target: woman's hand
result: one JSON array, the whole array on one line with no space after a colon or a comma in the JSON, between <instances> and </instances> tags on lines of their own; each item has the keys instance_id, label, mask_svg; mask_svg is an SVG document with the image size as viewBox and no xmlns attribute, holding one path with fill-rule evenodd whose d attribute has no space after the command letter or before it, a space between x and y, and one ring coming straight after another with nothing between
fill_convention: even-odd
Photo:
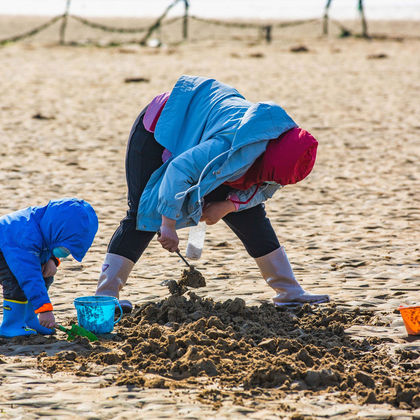
<instances>
[{"instance_id":1,"label":"woman's hand","mask_svg":"<svg viewBox=\"0 0 420 420\"><path fill-rule=\"evenodd\" d=\"M205 205L203 209L202 216L200 220L206 222L207 225L211 225L215 224L222 218L228 214L237 210L233 202L229 200L224 200L226 201L221 201L211 202Z\"/></svg>"},{"instance_id":2,"label":"woman's hand","mask_svg":"<svg viewBox=\"0 0 420 420\"><path fill-rule=\"evenodd\" d=\"M43 326L47 328L54 328L55 326L55 319L54 315L52 311L47 311L49 312L42 312L38 314L39 323Z\"/></svg>"},{"instance_id":3,"label":"woman's hand","mask_svg":"<svg viewBox=\"0 0 420 420\"><path fill-rule=\"evenodd\" d=\"M41 266L42 270L42 274L44 278L51 277L52 277L56 274L57 270L57 267L53 259L49 259L46 263Z\"/></svg>"},{"instance_id":4,"label":"woman's hand","mask_svg":"<svg viewBox=\"0 0 420 420\"><path fill-rule=\"evenodd\" d=\"M160 228L160 234L157 239L161 243L162 247L166 249L170 252L174 252L178 250L179 240L175 229L176 221L172 219L167 218L166 216L162 216L162 224Z\"/></svg>"}]
</instances>

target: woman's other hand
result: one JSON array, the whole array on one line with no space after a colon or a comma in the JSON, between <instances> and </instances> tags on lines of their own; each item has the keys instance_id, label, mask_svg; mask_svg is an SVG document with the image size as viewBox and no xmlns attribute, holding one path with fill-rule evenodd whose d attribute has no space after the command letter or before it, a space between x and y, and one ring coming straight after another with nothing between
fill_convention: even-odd
<instances>
[{"instance_id":1,"label":"woman's other hand","mask_svg":"<svg viewBox=\"0 0 420 420\"><path fill-rule=\"evenodd\" d=\"M221 201L211 202L205 205L203 209L202 216L200 220L206 222L207 225L211 225L215 224L222 218L228 214L237 210L233 202L228 200Z\"/></svg>"},{"instance_id":2,"label":"woman's other hand","mask_svg":"<svg viewBox=\"0 0 420 420\"><path fill-rule=\"evenodd\" d=\"M176 231L175 227L176 221L172 219L167 218L166 216L162 216L162 224L160 228L160 234L157 239L161 243L162 247L170 252L174 252L178 250L179 240Z\"/></svg>"}]
</instances>

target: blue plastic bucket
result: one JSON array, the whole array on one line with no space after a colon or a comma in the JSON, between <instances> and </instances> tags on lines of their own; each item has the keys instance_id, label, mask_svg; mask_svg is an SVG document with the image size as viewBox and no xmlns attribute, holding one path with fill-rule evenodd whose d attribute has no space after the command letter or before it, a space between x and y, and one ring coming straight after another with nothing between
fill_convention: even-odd
<instances>
[{"instance_id":1,"label":"blue plastic bucket","mask_svg":"<svg viewBox=\"0 0 420 420\"><path fill-rule=\"evenodd\" d=\"M113 332L114 324L119 322L122 316L122 309L117 298L106 296L89 296L85 297L79 297L74 300L74 305L76 309L78 321L79 325L91 332L100 334ZM115 307L118 305L120 311L120 315L117 321L114 321L115 313Z\"/></svg>"}]
</instances>

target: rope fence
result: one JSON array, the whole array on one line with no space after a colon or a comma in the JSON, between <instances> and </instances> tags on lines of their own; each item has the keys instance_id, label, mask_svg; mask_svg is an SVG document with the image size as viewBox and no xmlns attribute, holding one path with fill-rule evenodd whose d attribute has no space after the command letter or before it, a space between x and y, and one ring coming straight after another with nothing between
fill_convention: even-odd
<instances>
[{"instance_id":1,"label":"rope fence","mask_svg":"<svg viewBox=\"0 0 420 420\"><path fill-rule=\"evenodd\" d=\"M246 22L235 22L223 20L203 18L189 14L189 0L175 0L169 4L162 14L150 25L134 28L127 28L115 27L95 22L82 17L75 15L69 13L71 0L67 0L65 12L61 15L56 16L45 23L19 35L14 36L0 40L0 46L2 46L19 41L34 36L50 27L60 21L59 41L62 46L67 44L65 40L67 24L69 19L76 21L81 24L93 29L111 33L128 34L137 34L146 33L140 40L131 40L124 43L137 43L141 45L146 45L150 37L161 28L182 20L182 38L184 41L188 39L189 27L189 22L192 21L231 28L248 29L257 29L261 37L261 33L268 44L272 41L273 29L280 29L318 22L322 22L322 31L324 35L328 35L328 22L330 21L340 29L341 32L340 37L357 36L361 36L367 38L376 38L367 34L367 26L363 8L363 0L358 0L358 8L362 18L362 35L353 34L351 30L339 22L328 18L328 12L333 0L327 0L323 17L319 18L300 20L281 22L270 24L266 24ZM184 15L168 19L167 16L171 9L179 3L184 3ZM109 46L122 44L124 42L110 42ZM379 39L384 39L383 35L376 37ZM71 45L77 45L77 42L72 42Z\"/></svg>"},{"instance_id":2,"label":"rope fence","mask_svg":"<svg viewBox=\"0 0 420 420\"><path fill-rule=\"evenodd\" d=\"M93 22L79 16L74 15L70 15L69 17L85 25L94 29L98 29L103 31L117 33L123 33L130 34L141 33L146 31L150 29L150 26L143 27L137 28L123 28L113 27Z\"/></svg>"},{"instance_id":3,"label":"rope fence","mask_svg":"<svg viewBox=\"0 0 420 420\"><path fill-rule=\"evenodd\" d=\"M34 36L40 32L46 29L54 24L58 21L62 19L64 15L60 15L55 17L48 21L44 24L32 29L32 30L26 32L12 37L0 40L0 46L20 41L27 38Z\"/></svg>"}]
</instances>

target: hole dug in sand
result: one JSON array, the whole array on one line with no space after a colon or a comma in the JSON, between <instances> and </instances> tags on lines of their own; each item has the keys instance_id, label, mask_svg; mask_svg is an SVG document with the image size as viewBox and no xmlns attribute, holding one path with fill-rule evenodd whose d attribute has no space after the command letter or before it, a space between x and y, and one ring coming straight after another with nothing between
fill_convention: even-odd
<instances>
[{"instance_id":1,"label":"hole dug in sand","mask_svg":"<svg viewBox=\"0 0 420 420\"><path fill-rule=\"evenodd\" d=\"M370 312L361 312L357 309L344 311L331 304L316 308L306 305L298 309L277 309L269 303L258 306L246 306L243 300L238 298L221 302L205 299L189 291L188 296L171 296L164 300L143 305L131 316L124 318L116 328L116 334L111 341L103 338L99 343L83 342L85 350L74 354L65 351L49 357L44 353L38 356L38 367L50 373L66 371L79 375L99 375L109 365L114 365L115 375L106 381L111 385L126 385L150 388L194 388L199 390L198 399L217 405L222 400L240 391L243 398L267 398L265 388L270 388L269 398L281 398L290 393L303 393L308 396L326 394L330 400L352 403L388 403L398 407L411 409L420 406L418 366L419 352L414 351L397 353L390 351L384 339L374 338L355 340L343 332L345 328L357 324L384 325Z\"/></svg>"}]
</instances>

